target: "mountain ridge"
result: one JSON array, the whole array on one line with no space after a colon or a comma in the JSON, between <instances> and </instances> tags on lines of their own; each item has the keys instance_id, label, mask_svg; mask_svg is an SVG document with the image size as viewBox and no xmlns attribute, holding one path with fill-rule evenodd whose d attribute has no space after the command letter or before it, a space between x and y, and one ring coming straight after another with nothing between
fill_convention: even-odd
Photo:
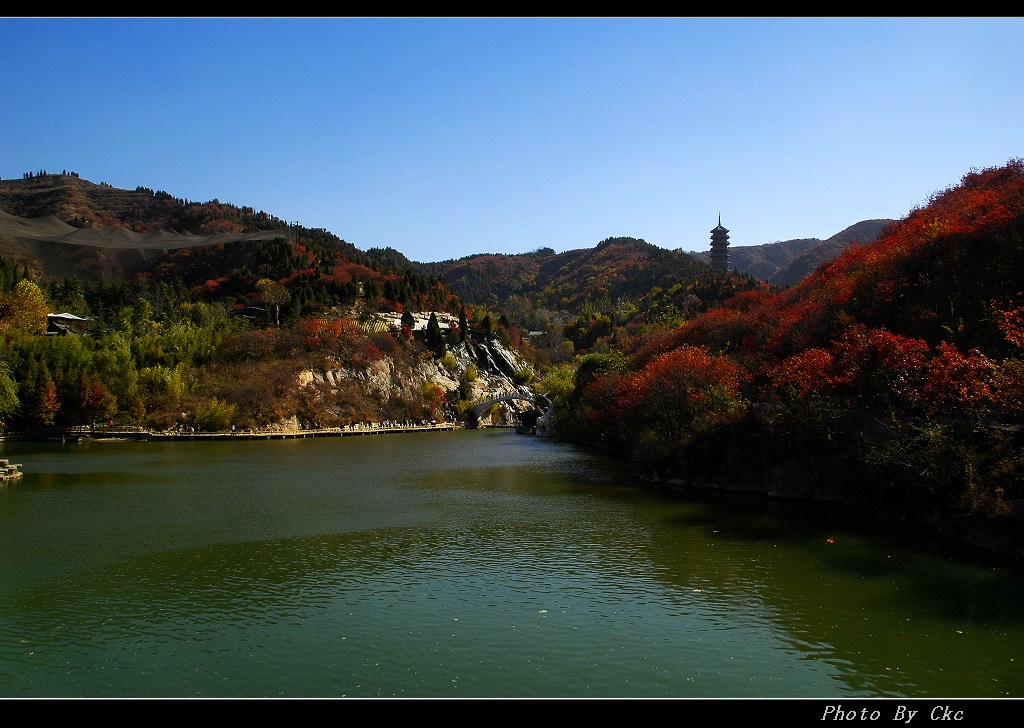
<instances>
[{"instance_id":1,"label":"mountain ridge","mask_svg":"<svg viewBox=\"0 0 1024 728\"><path fill-rule=\"evenodd\" d=\"M95 277L120 273L132 276L150 263L147 258L159 257L159 251L269 235L287 238L291 233L287 222L269 213L213 200L200 203L142 186L133 190L87 181L75 173L41 174L13 180L0 180L0 210L20 218L36 220L48 215L70 228L96 234L103 229L112 235L107 244L84 244L81 250L47 247L44 235L28 241L12 233L12 224L0 222L0 253L28 262L37 261L37 273L58 276L76 272ZM615 262L621 276L628 269L640 274L638 259L647 256L654 268L676 267L682 276L698 273L684 256L706 264L709 252L662 248L636 238L610 237L591 247L555 252L550 246L524 253L506 254L480 253L425 263L413 261L396 248L371 248L364 251L338 237L337 243L349 257L396 270L444 277L453 289L476 305L499 305L510 296L536 291L548 306L579 304L578 296L564 290L578 284L578 276L568 281L554 280L569 273L575 265L593 266L613 258L604 248L618 248L624 259ZM791 285L822 263L838 255L850 242L869 243L892 220L859 221L827 239L806 238L729 248L733 270L774 285ZM182 236L178 243L142 247L125 234L150 235L160 230ZM598 295L636 294L636 287L605 280ZM656 272L645 277L663 286L668 273ZM489 287L481 281L485 274L494 276Z\"/></svg>"}]
</instances>

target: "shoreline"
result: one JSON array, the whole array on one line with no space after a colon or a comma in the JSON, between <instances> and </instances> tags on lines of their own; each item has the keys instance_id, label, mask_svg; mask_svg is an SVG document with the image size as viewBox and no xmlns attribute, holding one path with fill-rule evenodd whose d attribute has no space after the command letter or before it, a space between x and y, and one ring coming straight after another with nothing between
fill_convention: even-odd
<instances>
[{"instance_id":1,"label":"shoreline","mask_svg":"<svg viewBox=\"0 0 1024 728\"><path fill-rule=\"evenodd\" d=\"M105 426L101 428L73 428L60 433L28 433L8 432L0 435L0 441L43 441L80 442L85 440L102 441L158 441L181 440L201 441L216 440L294 439L299 438L353 436L460 430L466 427L460 423L440 423L433 425L372 426L323 428L302 430L292 429L272 429L202 432L156 431L137 428L111 428Z\"/></svg>"}]
</instances>

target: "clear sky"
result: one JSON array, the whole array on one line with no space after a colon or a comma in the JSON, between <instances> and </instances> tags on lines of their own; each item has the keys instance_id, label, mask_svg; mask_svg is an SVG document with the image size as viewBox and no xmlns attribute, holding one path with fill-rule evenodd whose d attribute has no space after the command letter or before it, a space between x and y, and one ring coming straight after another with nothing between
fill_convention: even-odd
<instances>
[{"instance_id":1,"label":"clear sky","mask_svg":"<svg viewBox=\"0 0 1024 728\"><path fill-rule=\"evenodd\" d=\"M479 253L520 253L547 246L559 251L592 247L607 237L631 236L668 249L706 250L719 215L736 246L803 238L826 238L863 219L902 217L970 172L1024 156L1024 18L52 18L0 17L0 177L19 178L27 171L76 171L83 179L131 189L141 185L182 198L247 205L309 228L324 228L362 249L391 246L416 261L432 262Z\"/></svg>"}]
</instances>

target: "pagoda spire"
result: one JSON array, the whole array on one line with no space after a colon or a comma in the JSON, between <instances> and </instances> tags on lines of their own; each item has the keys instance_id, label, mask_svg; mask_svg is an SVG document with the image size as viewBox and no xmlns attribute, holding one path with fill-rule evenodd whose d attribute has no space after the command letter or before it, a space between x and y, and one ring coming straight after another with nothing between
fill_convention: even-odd
<instances>
[{"instance_id":1,"label":"pagoda spire","mask_svg":"<svg viewBox=\"0 0 1024 728\"><path fill-rule=\"evenodd\" d=\"M729 258L728 248L729 244L729 231L721 225L721 215L719 212L718 219L718 224L711 232L711 243L710 262L712 270L717 273L726 273L728 270Z\"/></svg>"}]
</instances>

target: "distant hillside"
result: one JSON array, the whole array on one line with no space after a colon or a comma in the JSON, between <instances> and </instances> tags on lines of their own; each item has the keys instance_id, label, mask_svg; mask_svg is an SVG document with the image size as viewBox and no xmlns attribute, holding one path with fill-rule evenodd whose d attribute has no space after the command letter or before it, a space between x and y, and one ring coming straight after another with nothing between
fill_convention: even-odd
<instances>
[{"instance_id":1,"label":"distant hillside","mask_svg":"<svg viewBox=\"0 0 1024 728\"><path fill-rule=\"evenodd\" d=\"M374 247L367 250L366 255L372 262L381 267L391 269L398 271L414 271L418 273L428 273L429 266L411 260L401 252L391 247L383 248L378 248Z\"/></svg>"},{"instance_id":2,"label":"distant hillside","mask_svg":"<svg viewBox=\"0 0 1024 728\"><path fill-rule=\"evenodd\" d=\"M767 282L777 285L793 285L818 268L821 264L840 256L850 244L865 245L871 243L894 221L887 219L878 219L862 221L851 226L818 245L811 247L799 254L788 264L780 268Z\"/></svg>"},{"instance_id":3,"label":"distant hillside","mask_svg":"<svg viewBox=\"0 0 1024 728\"><path fill-rule=\"evenodd\" d=\"M262 211L222 203L217 199L201 204L143 187L128 190L91 182L72 174L41 174L27 178L0 181L0 226L0 253L29 266L38 276L59 277L73 274L87 281L120 276L129 277L150 267L171 250L209 246L243 240L289 238L287 223Z\"/></svg>"},{"instance_id":4,"label":"distant hillside","mask_svg":"<svg viewBox=\"0 0 1024 728\"><path fill-rule=\"evenodd\" d=\"M377 307L392 310L397 307L459 311L454 295L442 282L417 271L380 264L364 252L326 230L291 225L266 212L213 200L199 203L144 187L128 190L87 181L74 174L41 174L0 182L0 255L29 271L32 278L58 280L71 275L90 287L109 281L144 278L151 284L161 283L241 306L260 298L258 281L268 278L285 288L293 315L307 314L324 307L352 305L358 294Z\"/></svg>"},{"instance_id":5,"label":"distant hillside","mask_svg":"<svg viewBox=\"0 0 1024 728\"><path fill-rule=\"evenodd\" d=\"M636 238L609 238L593 248L556 253L550 247L522 254L479 254L431 264L415 264L391 249L369 252L378 262L405 266L439 276L468 303L496 308L516 308L519 297L528 300L534 307L576 313L584 303L654 300L650 292L671 290L700 297L704 306L736 290L736 278L726 286L712 286L707 253L663 249ZM851 242L870 243L890 220L861 221L825 241L814 238L730 248L732 267L744 276L777 285L791 285L823 262L840 254ZM741 288L753 285L740 282Z\"/></svg>"},{"instance_id":6,"label":"distant hillside","mask_svg":"<svg viewBox=\"0 0 1024 728\"><path fill-rule=\"evenodd\" d=\"M572 250L558 253L547 247L529 253L512 255L480 254L428 265L430 272L441 276L452 289L469 302L497 307L514 296L526 297L537 307L560 311L575 312L586 302L633 300L643 297L656 287L664 288L710 276L710 268L686 253L660 248L640 239L625 237L605 239L593 248Z\"/></svg>"},{"instance_id":7,"label":"distant hillside","mask_svg":"<svg viewBox=\"0 0 1024 728\"><path fill-rule=\"evenodd\" d=\"M838 256L851 243L865 244L873 241L892 220L878 219L859 222L824 241L816 238L799 239L748 246L729 247L730 266L738 271L775 285L792 285L826 261ZM690 251L690 255L707 264L710 260L710 250L704 251Z\"/></svg>"},{"instance_id":8,"label":"distant hillside","mask_svg":"<svg viewBox=\"0 0 1024 728\"><path fill-rule=\"evenodd\" d=\"M789 265L797 256L822 243L820 239L810 238L768 243L751 246L729 246L730 268L749 274L763 281L768 281L782 269ZM705 263L710 263L710 249L702 251L690 251L689 254Z\"/></svg>"}]
</instances>

